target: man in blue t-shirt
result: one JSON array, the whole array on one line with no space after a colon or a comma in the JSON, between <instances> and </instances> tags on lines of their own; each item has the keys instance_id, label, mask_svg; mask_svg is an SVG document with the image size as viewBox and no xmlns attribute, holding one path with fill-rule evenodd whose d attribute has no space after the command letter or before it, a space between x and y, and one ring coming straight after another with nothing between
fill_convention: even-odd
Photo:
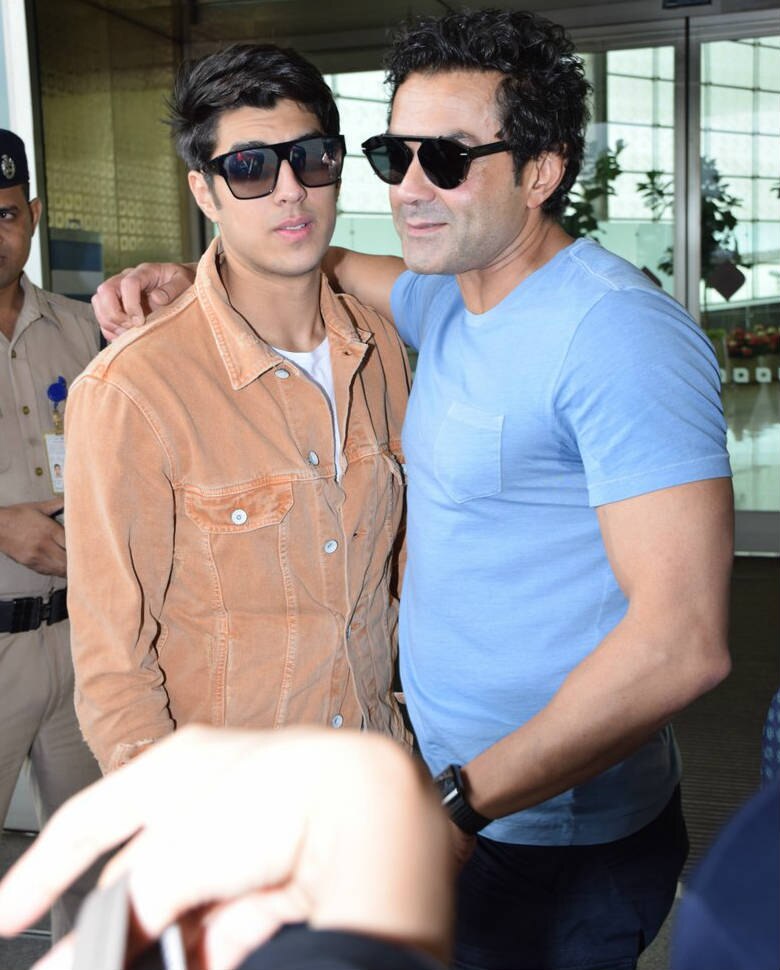
<instances>
[{"instance_id":1,"label":"man in blue t-shirt","mask_svg":"<svg viewBox=\"0 0 780 970\"><path fill-rule=\"evenodd\" d=\"M479 11L423 20L401 32L388 60L392 99L389 130L363 144L374 171L387 183L405 261L332 250L328 267L343 288L394 319L404 339L420 353L404 431L408 508L408 561L402 597L400 674L423 756L439 784L461 862L455 965L473 970L631 969L667 915L688 848L679 795L680 763L669 723L674 715L728 674L727 606L732 547L732 496L717 367L707 339L681 307L630 265L588 240L573 241L558 224L582 161L588 84L564 30L527 12ZM160 303L176 289L177 266L146 269L106 288L96 308L108 331L135 312L142 286Z\"/></svg>"},{"instance_id":2,"label":"man in blue t-shirt","mask_svg":"<svg viewBox=\"0 0 780 970\"><path fill-rule=\"evenodd\" d=\"M341 286L393 317L405 341L420 352L403 439L408 479L408 561L402 598L400 675L423 756L441 787L463 868L460 879L456 954L458 967L491 970L633 967L670 908L688 844L679 804L680 763L669 720L729 672L726 619L732 544L732 496L717 367L708 340L683 309L637 270L590 240L573 241L558 224L581 164L588 85L563 29L527 13L484 11L422 21L402 31L387 61L392 100L388 133L367 140L363 151L387 184L406 263L336 251L331 260Z\"/></svg>"}]
</instances>

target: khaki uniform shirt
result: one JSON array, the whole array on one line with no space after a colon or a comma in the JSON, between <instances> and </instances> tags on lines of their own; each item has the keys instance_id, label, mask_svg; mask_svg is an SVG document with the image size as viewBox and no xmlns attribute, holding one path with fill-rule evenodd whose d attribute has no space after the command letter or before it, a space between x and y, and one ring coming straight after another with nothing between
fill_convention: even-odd
<instances>
[{"instance_id":1,"label":"khaki uniform shirt","mask_svg":"<svg viewBox=\"0 0 780 970\"><path fill-rule=\"evenodd\" d=\"M39 289L23 275L21 281L24 294L24 301L11 341L0 332L0 506L43 500L54 497L43 435L53 432L52 405L47 396L47 387L63 375L69 386L99 350L99 333L90 305ZM46 596L52 591L65 585L65 580L40 574L21 565L0 552L0 599L32 596Z\"/></svg>"},{"instance_id":2,"label":"khaki uniform shirt","mask_svg":"<svg viewBox=\"0 0 780 970\"><path fill-rule=\"evenodd\" d=\"M187 722L263 728L302 723L373 728L402 738L405 734L392 691L397 610L393 587L404 502L400 434L410 379L403 344L386 320L348 296L336 296L322 278L321 309L329 340L345 471L337 482L330 408L322 389L262 340L230 307L215 267L217 239L200 262L194 287L144 328L121 339L100 355L71 391L67 415L66 517L69 559L69 601L76 680L76 706L83 732L105 771L117 767L148 744Z\"/></svg>"}]
</instances>

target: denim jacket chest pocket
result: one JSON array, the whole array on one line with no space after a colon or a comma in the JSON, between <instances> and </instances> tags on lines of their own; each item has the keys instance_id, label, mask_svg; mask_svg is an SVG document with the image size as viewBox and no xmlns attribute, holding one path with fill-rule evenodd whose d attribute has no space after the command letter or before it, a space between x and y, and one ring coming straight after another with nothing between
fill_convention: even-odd
<instances>
[{"instance_id":1,"label":"denim jacket chest pocket","mask_svg":"<svg viewBox=\"0 0 780 970\"><path fill-rule=\"evenodd\" d=\"M436 436L433 459L436 476L447 494L457 503L463 503L473 499L490 496L499 493L502 486L501 469L501 453L504 416L454 402L450 406Z\"/></svg>"},{"instance_id":2,"label":"denim jacket chest pocket","mask_svg":"<svg viewBox=\"0 0 780 970\"><path fill-rule=\"evenodd\" d=\"M288 481L215 491L188 489L184 502L186 516L191 524L189 543L183 536L181 568L196 572L206 568L205 588L211 590L211 607L221 613L239 610L254 613L270 608L286 616L286 606L283 576L287 567L285 550L288 544L285 538L289 530L290 512L294 505L293 484ZM187 562L187 546L194 542L194 556Z\"/></svg>"},{"instance_id":3,"label":"denim jacket chest pocket","mask_svg":"<svg viewBox=\"0 0 780 970\"><path fill-rule=\"evenodd\" d=\"M211 493L199 490L188 490L185 494L185 510L190 519L203 531L211 534L238 535L279 523L283 520L293 505L293 489L290 481Z\"/></svg>"}]
</instances>

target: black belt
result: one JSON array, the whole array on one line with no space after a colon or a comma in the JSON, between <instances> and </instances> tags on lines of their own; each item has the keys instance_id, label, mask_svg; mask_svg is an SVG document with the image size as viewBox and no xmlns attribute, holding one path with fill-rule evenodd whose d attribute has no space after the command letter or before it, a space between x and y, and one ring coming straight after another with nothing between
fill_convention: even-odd
<instances>
[{"instance_id":1,"label":"black belt","mask_svg":"<svg viewBox=\"0 0 780 970\"><path fill-rule=\"evenodd\" d=\"M54 592L47 601L42 597L26 597L10 600L0 601L0 633L18 633L36 630L44 623L51 625L66 619L68 615L66 598L67 590L62 589Z\"/></svg>"}]
</instances>

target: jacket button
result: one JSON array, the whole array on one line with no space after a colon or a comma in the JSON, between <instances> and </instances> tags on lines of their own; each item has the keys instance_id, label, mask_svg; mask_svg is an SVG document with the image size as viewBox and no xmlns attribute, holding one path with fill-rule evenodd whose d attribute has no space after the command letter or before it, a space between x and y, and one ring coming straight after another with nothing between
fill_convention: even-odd
<instances>
[{"instance_id":1,"label":"jacket button","mask_svg":"<svg viewBox=\"0 0 780 970\"><path fill-rule=\"evenodd\" d=\"M231 521L236 525L242 525L246 522L248 517L246 511L240 508L232 511L231 516Z\"/></svg>"},{"instance_id":2,"label":"jacket button","mask_svg":"<svg viewBox=\"0 0 780 970\"><path fill-rule=\"evenodd\" d=\"M290 373L287 369L283 368L279 368L274 371L276 377L283 380L289 378Z\"/></svg>"},{"instance_id":3,"label":"jacket button","mask_svg":"<svg viewBox=\"0 0 780 970\"><path fill-rule=\"evenodd\" d=\"M336 729L341 727L343 724L343 716L340 714L335 714L331 720L331 726Z\"/></svg>"},{"instance_id":4,"label":"jacket button","mask_svg":"<svg viewBox=\"0 0 780 970\"><path fill-rule=\"evenodd\" d=\"M325 542L323 546L324 552L327 554L333 554L338 548L338 541L332 539Z\"/></svg>"},{"instance_id":5,"label":"jacket button","mask_svg":"<svg viewBox=\"0 0 780 970\"><path fill-rule=\"evenodd\" d=\"M319 463L319 457L315 451L309 451L307 458L308 462L313 466L317 466Z\"/></svg>"}]
</instances>

